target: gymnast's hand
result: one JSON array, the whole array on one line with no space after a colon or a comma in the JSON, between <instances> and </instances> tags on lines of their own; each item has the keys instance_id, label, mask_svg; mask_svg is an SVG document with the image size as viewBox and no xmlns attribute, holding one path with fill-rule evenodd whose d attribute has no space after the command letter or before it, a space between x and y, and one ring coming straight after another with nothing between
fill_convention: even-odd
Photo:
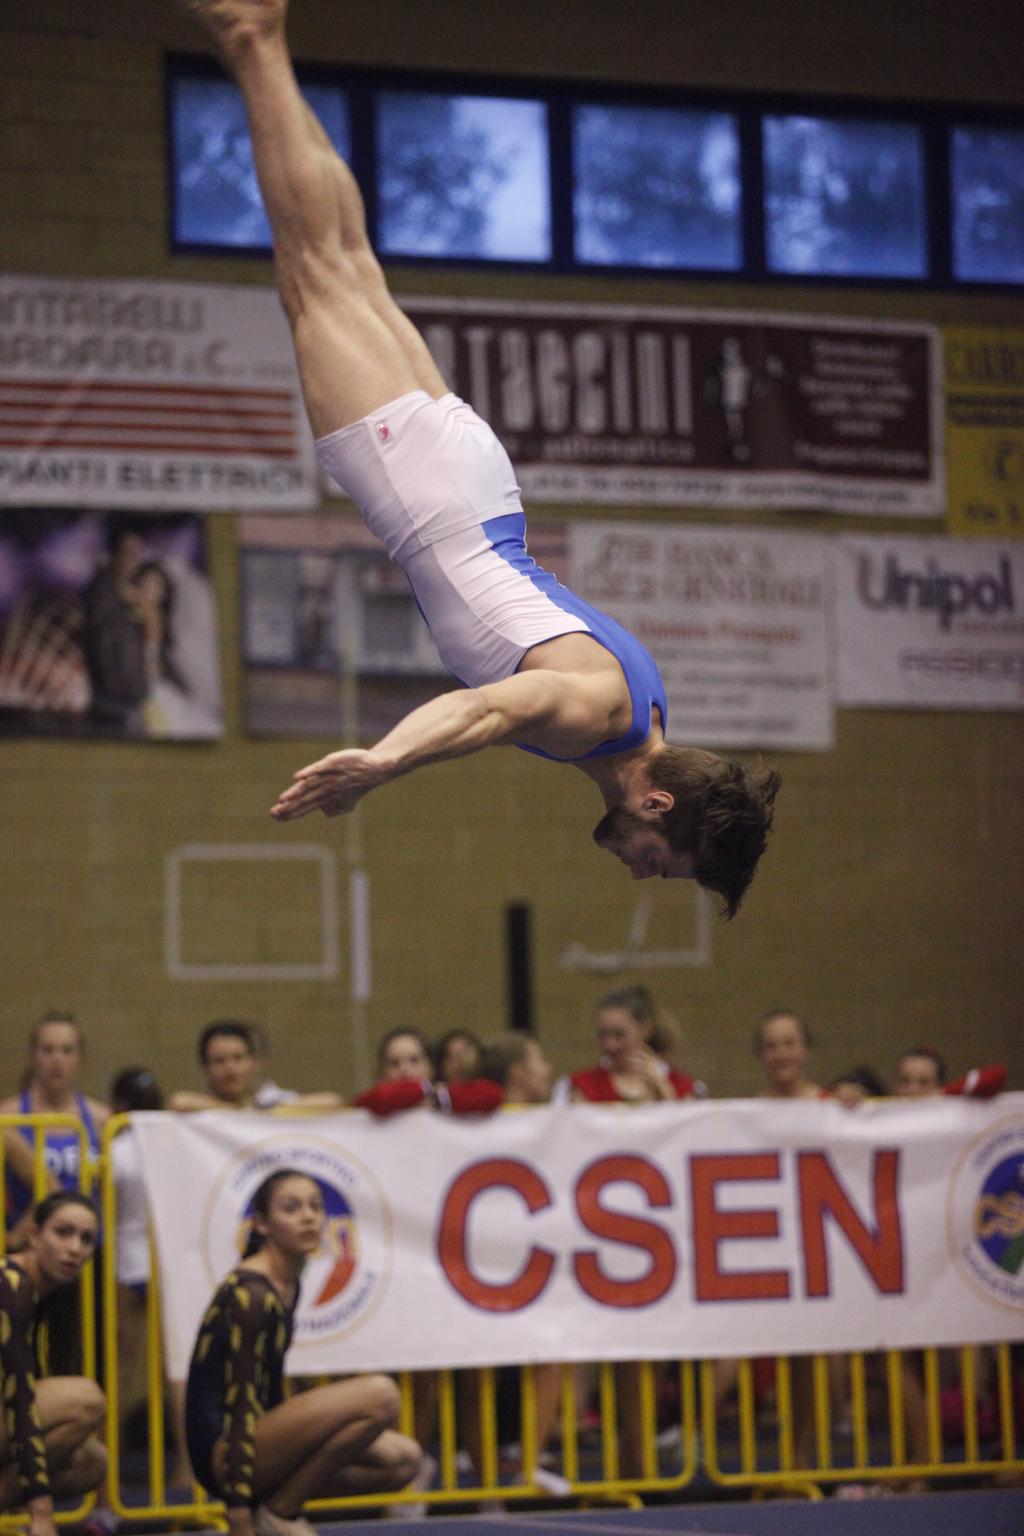
<instances>
[{"instance_id":1,"label":"gymnast's hand","mask_svg":"<svg viewBox=\"0 0 1024 1536\"><path fill-rule=\"evenodd\" d=\"M297 819L319 809L326 817L350 813L364 795L384 781L386 775L380 762L371 750L349 749L333 753L299 770L295 775L295 782L279 796L270 813L276 819L282 821Z\"/></svg>"}]
</instances>

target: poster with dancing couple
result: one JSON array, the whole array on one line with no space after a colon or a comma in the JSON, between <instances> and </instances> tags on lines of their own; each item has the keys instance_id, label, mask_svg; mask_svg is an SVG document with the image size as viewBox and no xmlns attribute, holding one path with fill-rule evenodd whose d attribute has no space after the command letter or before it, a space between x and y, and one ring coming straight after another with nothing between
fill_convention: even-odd
<instances>
[{"instance_id":1,"label":"poster with dancing couple","mask_svg":"<svg viewBox=\"0 0 1024 1536\"><path fill-rule=\"evenodd\" d=\"M35 509L6 511L0 517L0 734L143 740L213 740L223 732L215 602L208 572L204 521L199 515L129 516Z\"/></svg>"}]
</instances>

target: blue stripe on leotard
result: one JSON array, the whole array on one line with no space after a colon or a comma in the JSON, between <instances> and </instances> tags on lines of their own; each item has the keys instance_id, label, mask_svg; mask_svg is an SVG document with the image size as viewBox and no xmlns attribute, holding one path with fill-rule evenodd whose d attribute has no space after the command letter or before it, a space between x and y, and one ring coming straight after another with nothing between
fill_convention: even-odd
<instances>
[{"instance_id":1,"label":"blue stripe on leotard","mask_svg":"<svg viewBox=\"0 0 1024 1536\"><path fill-rule=\"evenodd\" d=\"M526 519L523 513L511 513L484 521L481 526L494 551L520 574L526 577L558 607L584 621L588 632L613 655L622 667L632 702L632 719L628 731L620 737L603 743L577 758L560 758L535 746L518 743L521 749L557 761L577 761L624 751L643 744L651 731L653 706L659 710L663 731L667 725L667 705L663 681L653 658L644 646L620 624L589 604L559 582L554 575L540 567L528 552L525 543Z\"/></svg>"}]
</instances>

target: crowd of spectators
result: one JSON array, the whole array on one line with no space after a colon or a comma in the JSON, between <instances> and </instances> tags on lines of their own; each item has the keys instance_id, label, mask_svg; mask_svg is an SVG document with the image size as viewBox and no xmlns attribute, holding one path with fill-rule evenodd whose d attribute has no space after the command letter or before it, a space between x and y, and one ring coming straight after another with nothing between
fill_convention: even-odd
<instances>
[{"instance_id":1,"label":"crowd of spectators","mask_svg":"<svg viewBox=\"0 0 1024 1536\"><path fill-rule=\"evenodd\" d=\"M83 1190L82 1150L95 1161L109 1115L163 1109L185 1114L214 1110L270 1112L333 1111L347 1107L337 1092L298 1093L271 1080L269 1038L255 1021L215 1020L199 1032L196 1050L204 1086L164 1096L152 1071L142 1065L124 1068L111 1082L109 1106L86 1095L79 1086L85 1062L84 1034L72 1011L53 1009L30 1029L27 1061L19 1091L0 1102L0 1116L50 1115L70 1118L43 1133L25 1124L2 1127L7 1254L34 1253L33 1199ZM557 1079L538 1039L516 1030L481 1040L465 1028L452 1029L432 1044L417 1027L394 1028L378 1044L376 1081L357 1094L350 1105L382 1119L417 1109L464 1115L487 1115L502 1106L589 1103L650 1104L704 1099L708 1088L678 1064L679 1030L642 985L611 990L599 1001L594 1022L596 1060ZM955 1094L990 1097L1006 1086L1002 1067L976 1068L951 1081L942 1055L929 1045L911 1045L896 1060L888 1084L868 1065L859 1063L823 1087L813 1072L814 1039L804 1019L790 1008L765 1011L753 1031L753 1055L762 1080L756 1092L765 1099L834 1099L850 1110L887 1093L908 1098ZM117 1194L118 1400L125 1415L145 1395L145 1298L150 1279L148 1220L139 1158L130 1127L114 1136L109 1153ZM569 1487L554 1470L553 1451L566 1367L553 1361L533 1373L536 1465L524 1466L512 1430L503 1463L506 1473L557 1494ZM641 1410L641 1366L623 1363L614 1368L619 1470L626 1478L642 1476L650 1421ZM795 1469L813 1466L814 1407L810 1362L797 1358L791 1364ZM927 1425L920 1363L907 1355L901 1368L906 1437L912 1461L927 1460ZM456 1382L462 1456L481 1471L479 1374L464 1370ZM414 1377L415 1432L425 1448L437 1440L438 1401L435 1375L422 1371ZM171 1485L190 1482L180 1388L170 1387L168 1402ZM499 1377L499 1420L512 1427L518 1419L518 1371ZM850 1393L844 1363L836 1358L829 1371L834 1421L841 1424ZM732 1361L716 1366L716 1404L725 1413L738 1376ZM593 1369L573 1367L575 1397L583 1417L596 1392ZM756 1375L762 1408L773 1400L770 1363ZM655 1385L659 1396L671 1400L671 1369L659 1366ZM978 1391L984 1390L991 1374L981 1352L972 1373ZM428 1488L437 1463L426 1454L417 1475L420 1487ZM111 1530L101 1505L93 1536ZM955 1375L951 1361L943 1360L944 1376ZM0 1375L9 1368L0 1348ZM418 1512L408 1501L395 1510Z\"/></svg>"}]
</instances>

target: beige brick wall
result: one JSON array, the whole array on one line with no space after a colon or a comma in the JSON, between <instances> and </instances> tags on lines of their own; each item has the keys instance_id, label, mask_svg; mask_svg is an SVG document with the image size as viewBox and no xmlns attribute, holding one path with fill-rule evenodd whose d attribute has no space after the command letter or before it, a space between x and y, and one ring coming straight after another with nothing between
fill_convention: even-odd
<instances>
[{"instance_id":1,"label":"beige brick wall","mask_svg":"<svg viewBox=\"0 0 1024 1536\"><path fill-rule=\"evenodd\" d=\"M265 811L294 768L333 743L251 743L243 735L239 695L234 521L226 516L209 520L230 730L218 748L4 742L2 753L0 925L2 1089L14 1082L27 1021L53 1001L76 1006L90 1033L90 1086L102 1091L112 1071L129 1060L152 1064L168 1088L193 1081L192 1044L198 1026L219 1013L261 1018L276 1040L276 1075L301 1087L356 1087L348 994L344 824L273 826ZM748 1090L756 1080L747 1045L752 1019L781 1000L804 1011L820 1035L822 1076L863 1058L887 1070L900 1044L923 1038L944 1046L957 1066L999 1057L1020 1068L1023 736L1020 717L841 713L836 751L786 755L775 844L739 921L715 929L711 966L642 974L684 1026L684 1062L722 1092ZM598 798L578 775L509 751L438 767L392 785L367 804L362 830L373 891L375 993L368 1022L374 1036L395 1024L501 1026L504 1013L503 909L513 899L532 903L536 938L536 995L543 1039L561 1068L589 1058L591 1006L609 980L561 970L558 957L573 940L608 949L622 942L634 908L631 882L588 844ZM295 50L308 59L677 81L725 87L852 91L1021 101L1018 61L1000 27L1006 6L864 3L644 0L617 7L594 1L492 0L293 0ZM196 46L188 26L157 0L7 0L0 12L0 267L13 271L269 282L267 263L171 258L166 249L162 51ZM316 843L337 853L343 966L337 982L170 981L163 956L165 859L182 843ZM271 961L317 953L319 910L299 869L269 868L190 874L184 934L189 957ZM657 284L658 302L772 306L1024 325L1024 302L1001 299ZM409 290L645 300L644 283L397 272L395 285ZM693 942L692 892L658 888L650 940L658 948ZM800 527L836 530L836 520L805 516Z\"/></svg>"}]
</instances>

